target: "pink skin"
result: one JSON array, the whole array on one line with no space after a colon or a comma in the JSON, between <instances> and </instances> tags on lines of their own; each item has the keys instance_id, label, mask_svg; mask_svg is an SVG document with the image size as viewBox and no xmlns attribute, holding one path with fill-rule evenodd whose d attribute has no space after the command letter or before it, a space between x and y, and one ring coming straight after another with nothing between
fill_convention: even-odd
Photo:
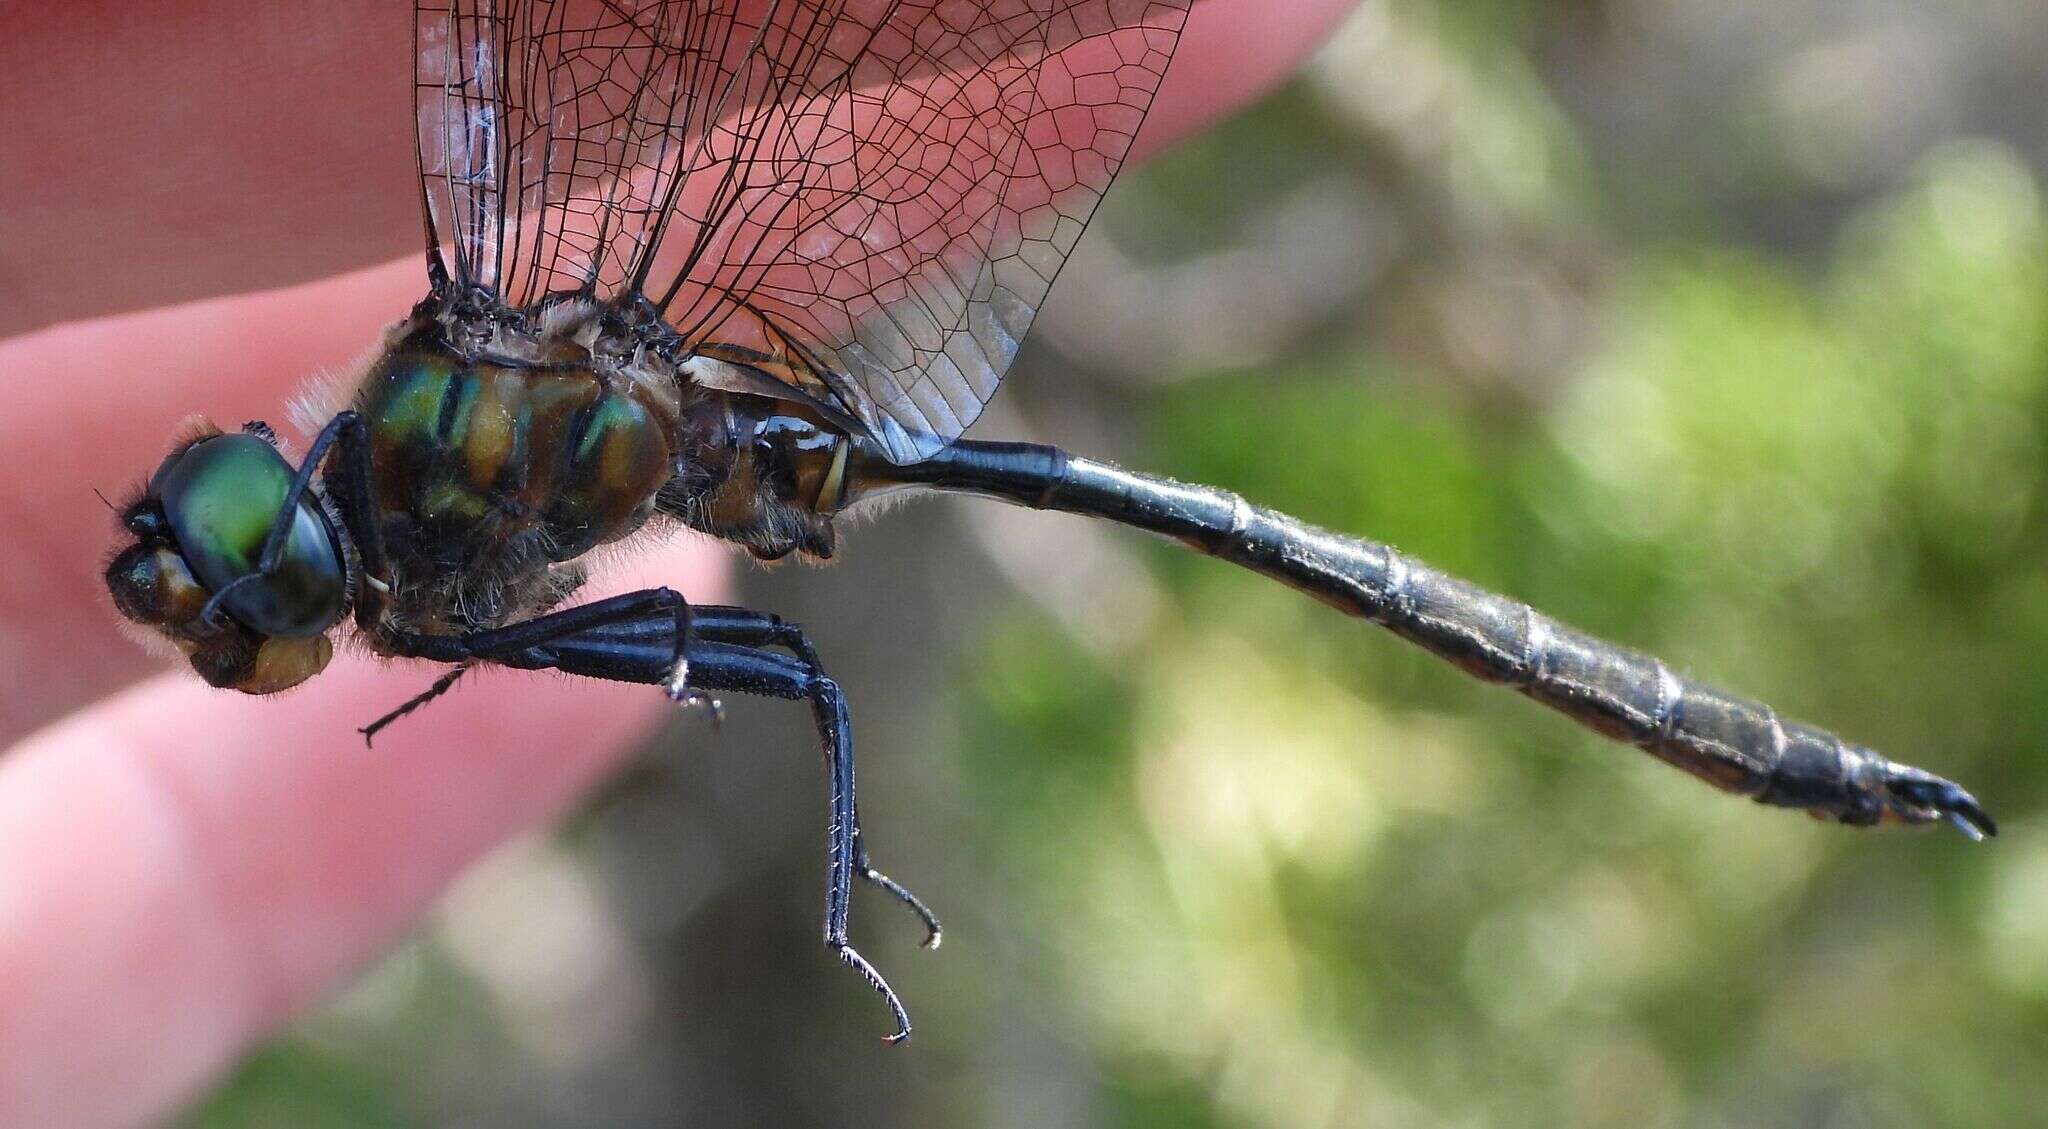
<instances>
[{"instance_id":1,"label":"pink skin","mask_svg":"<svg viewBox=\"0 0 2048 1129\"><path fill-rule=\"evenodd\" d=\"M0 740L16 742L0 761L0 1125L81 1127L134 1124L174 1111L257 1039L371 961L476 857L518 831L547 823L607 773L669 706L653 691L514 672L488 672L364 748L355 727L425 686L436 668L343 654L304 689L262 700L210 689L185 672L166 673L119 632L98 575L116 531L90 490L125 491L156 465L178 419L198 410L229 426L252 417L284 422L283 402L306 373L342 366L422 293L407 121L407 19L387 6L332 4L310 25L304 11L206 1L176 8L24 8L0 46L0 119L17 123L0 176L11 232L0 244L0 333L70 322L0 341L0 530ZM1293 0L1279 19L1270 0L1211 0L1199 5L1141 145L1152 150L1277 83L1342 15L1347 0ZM705 602L725 594L726 557L698 543L653 548L600 578L598 593L665 583ZM291 288L166 306L251 283ZM288 103L253 100L249 91L292 92Z\"/></svg>"}]
</instances>

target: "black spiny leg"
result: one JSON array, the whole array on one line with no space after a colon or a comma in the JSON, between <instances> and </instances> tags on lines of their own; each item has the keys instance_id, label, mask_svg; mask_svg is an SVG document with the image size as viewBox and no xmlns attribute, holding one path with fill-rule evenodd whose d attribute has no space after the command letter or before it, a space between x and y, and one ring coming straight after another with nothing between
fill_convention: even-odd
<instances>
[{"instance_id":1,"label":"black spiny leg","mask_svg":"<svg viewBox=\"0 0 2048 1129\"><path fill-rule=\"evenodd\" d=\"M376 735L390 725L434 700L452 688L456 682L473 668L472 664L464 663L453 666L440 676L426 689L357 731L363 736L366 746L373 746Z\"/></svg>"},{"instance_id":2,"label":"black spiny leg","mask_svg":"<svg viewBox=\"0 0 2048 1129\"><path fill-rule=\"evenodd\" d=\"M735 608L691 608L679 594L667 589L652 589L608 598L504 627L457 637L403 636L391 640L403 653L446 662L487 661L520 668L549 669L596 678L663 686L673 697L695 690L768 696L810 702L830 774L831 820L828 829L828 882L824 931L825 945L884 999L898 1027L885 1041L898 1043L910 1035L909 1017L898 997L875 968L850 945L848 934L852 877L856 872L909 905L928 926L927 945L937 943L939 923L916 897L869 865L857 824L851 727L843 691L819 670L815 654L797 629L772 617ZM770 645L788 649L790 656L769 649Z\"/></svg>"},{"instance_id":3,"label":"black spiny leg","mask_svg":"<svg viewBox=\"0 0 2048 1129\"><path fill-rule=\"evenodd\" d=\"M739 644L753 647L772 646L786 649L800 661L815 678L825 677L818 654L799 626L768 614L737 607L705 605L692 608L692 631L695 637L710 642ZM874 867L869 860L856 802L853 819L854 871L864 880L891 895L917 915L927 932L921 947L935 949L943 942L942 926L933 911L905 887Z\"/></svg>"}]
</instances>

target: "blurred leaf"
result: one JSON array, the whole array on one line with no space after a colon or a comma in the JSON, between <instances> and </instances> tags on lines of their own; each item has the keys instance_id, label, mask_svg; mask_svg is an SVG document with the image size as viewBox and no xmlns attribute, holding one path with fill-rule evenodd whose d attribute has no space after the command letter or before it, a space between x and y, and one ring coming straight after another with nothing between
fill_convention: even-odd
<instances>
[{"instance_id":1,"label":"blurred leaf","mask_svg":"<svg viewBox=\"0 0 2048 1129\"><path fill-rule=\"evenodd\" d=\"M224 1086L180 1121L190 1129L396 1129L423 1124L401 1114L384 1085L387 1079L359 1070L333 1055L284 1039L251 1054Z\"/></svg>"}]
</instances>

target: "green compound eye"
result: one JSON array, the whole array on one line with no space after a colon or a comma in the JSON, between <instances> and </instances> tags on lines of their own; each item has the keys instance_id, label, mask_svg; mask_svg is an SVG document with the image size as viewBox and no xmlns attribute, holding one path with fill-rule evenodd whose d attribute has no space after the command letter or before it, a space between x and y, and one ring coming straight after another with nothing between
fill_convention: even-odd
<instances>
[{"instance_id":1,"label":"green compound eye","mask_svg":"<svg viewBox=\"0 0 2048 1129\"><path fill-rule=\"evenodd\" d=\"M155 486L178 546L196 578L213 593L256 570L269 529L290 487L294 471L270 444L251 434L229 434L206 439L192 445L159 473ZM345 577L341 553L324 516L306 499L301 499L280 568L268 578L238 586L223 599L221 607L253 631L272 636L307 637L321 634L339 619L345 602Z\"/></svg>"}]
</instances>

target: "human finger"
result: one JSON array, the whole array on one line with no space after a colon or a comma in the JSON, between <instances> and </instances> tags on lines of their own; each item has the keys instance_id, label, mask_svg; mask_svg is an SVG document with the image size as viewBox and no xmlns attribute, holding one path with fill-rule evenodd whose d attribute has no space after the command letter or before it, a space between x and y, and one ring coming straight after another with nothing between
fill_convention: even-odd
<instances>
[{"instance_id":1,"label":"human finger","mask_svg":"<svg viewBox=\"0 0 2048 1129\"><path fill-rule=\"evenodd\" d=\"M406 6L355 0L319 5L252 5L224 0L195 0L179 5L20 6L0 42L0 120L9 121L9 160L0 162L0 199L7 202L10 232L0 247L0 336L68 320L214 295L281 286L390 260L417 246L421 227L411 128L412 15ZM1157 148L1278 82L1356 0L1204 0L1196 5L1141 142L1141 151Z\"/></svg>"},{"instance_id":2,"label":"human finger","mask_svg":"<svg viewBox=\"0 0 2048 1129\"><path fill-rule=\"evenodd\" d=\"M0 522L10 533L0 540L0 569L10 580L0 587L0 741L9 740L144 673L153 661L123 636L100 578L106 557L117 538L114 516L94 491L118 504L155 469L181 420L197 412L230 429L249 419L265 418L292 432L282 414L286 397L312 372L341 370L420 294L418 261L409 260L296 288L97 319L0 342L0 376L9 391L7 412L0 412Z\"/></svg>"},{"instance_id":3,"label":"human finger","mask_svg":"<svg viewBox=\"0 0 2048 1129\"><path fill-rule=\"evenodd\" d=\"M392 941L466 863L520 829L546 821L612 768L665 699L658 691L514 671L480 671L445 697L394 725L367 749L355 728L423 687L428 671L346 655L307 688L265 699L218 692L183 674L156 677L25 740L0 758L0 1125L80 1128L139 1123L176 1106L264 1031L313 1000ZM672 584L701 599L716 598L721 574L655 556L627 570L614 584Z\"/></svg>"}]
</instances>

